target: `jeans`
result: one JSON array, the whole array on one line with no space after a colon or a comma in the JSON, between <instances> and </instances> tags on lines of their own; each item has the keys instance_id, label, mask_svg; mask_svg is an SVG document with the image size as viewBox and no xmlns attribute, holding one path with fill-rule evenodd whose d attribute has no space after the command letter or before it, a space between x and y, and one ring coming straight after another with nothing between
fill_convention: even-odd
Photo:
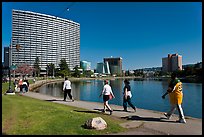
<instances>
[{"instance_id":1,"label":"jeans","mask_svg":"<svg viewBox=\"0 0 204 137\"><path fill-rule=\"evenodd\" d=\"M136 109L136 107L132 104L131 99L128 95L126 100L124 95L123 100L123 106L124 110L127 110L127 103L134 109Z\"/></svg>"}]
</instances>

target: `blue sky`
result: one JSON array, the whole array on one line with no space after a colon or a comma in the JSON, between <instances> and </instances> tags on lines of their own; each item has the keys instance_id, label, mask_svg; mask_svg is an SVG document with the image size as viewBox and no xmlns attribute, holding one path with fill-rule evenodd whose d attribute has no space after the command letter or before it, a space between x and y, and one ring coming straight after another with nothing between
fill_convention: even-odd
<instances>
[{"instance_id":1,"label":"blue sky","mask_svg":"<svg viewBox=\"0 0 204 137\"><path fill-rule=\"evenodd\" d=\"M65 18L80 23L80 60L86 60L91 62L91 68L94 69L97 62L102 62L104 57L122 57L123 61L123 69L138 69L152 67L162 67L162 58L167 56L169 54L177 53L182 56L183 65L195 63L202 61L202 2L2 2L2 62L3 60L3 47L8 46L10 43L12 28L12 9L26 10ZM64 10L69 6L69 12Z\"/></svg>"}]
</instances>

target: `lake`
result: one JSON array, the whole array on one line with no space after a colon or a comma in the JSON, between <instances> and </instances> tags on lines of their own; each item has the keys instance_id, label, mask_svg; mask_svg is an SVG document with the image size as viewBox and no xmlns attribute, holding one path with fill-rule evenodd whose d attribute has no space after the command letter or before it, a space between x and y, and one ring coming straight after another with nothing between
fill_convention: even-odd
<instances>
[{"instance_id":1,"label":"lake","mask_svg":"<svg viewBox=\"0 0 204 137\"><path fill-rule=\"evenodd\" d=\"M161 81L157 80L150 80L152 79L143 80L131 79L130 84L132 91L132 102L136 107L144 109L153 110L164 112L169 111L170 107L168 94L164 100L160 97L166 92L168 85L168 81L166 80ZM202 118L202 83L183 83L183 95L184 93L182 107L185 114L183 115L198 118ZM80 81L72 81L72 94L75 99L84 101L97 102L103 102L103 98L98 98L103 88L103 80L82 80ZM116 98L109 101L109 105L110 104L120 105L122 110L123 98L123 88L124 86L123 79L117 79L113 80L110 80L110 84L112 88L114 94ZM37 92L44 94L50 95L56 97L61 97L63 100L63 94L62 90L63 82L59 82L61 83L57 83L45 85L39 88ZM175 114L178 114L177 110Z\"/></svg>"}]
</instances>

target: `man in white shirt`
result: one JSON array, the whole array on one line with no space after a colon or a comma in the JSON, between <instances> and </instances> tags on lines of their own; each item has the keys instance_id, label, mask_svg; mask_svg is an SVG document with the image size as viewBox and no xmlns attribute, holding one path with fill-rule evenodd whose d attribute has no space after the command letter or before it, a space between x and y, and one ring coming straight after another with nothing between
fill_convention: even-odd
<instances>
[{"instance_id":1,"label":"man in white shirt","mask_svg":"<svg viewBox=\"0 0 204 137\"><path fill-rule=\"evenodd\" d=\"M63 87L64 95L64 100L62 101L66 101L67 95L67 93L69 97L73 102L74 100L71 94L71 83L66 76Z\"/></svg>"}]
</instances>

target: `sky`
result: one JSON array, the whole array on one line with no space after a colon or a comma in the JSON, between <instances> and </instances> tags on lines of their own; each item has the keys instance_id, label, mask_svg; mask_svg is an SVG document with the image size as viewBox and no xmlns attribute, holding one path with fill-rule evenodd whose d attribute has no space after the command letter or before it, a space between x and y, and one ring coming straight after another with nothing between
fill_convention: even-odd
<instances>
[{"instance_id":1,"label":"sky","mask_svg":"<svg viewBox=\"0 0 204 137\"><path fill-rule=\"evenodd\" d=\"M3 47L7 47L10 45L10 41L12 34L12 9L30 11L59 17L71 20L80 24L80 61L85 60L91 62L91 69L95 69L97 62L103 62L103 58L114 57L122 57L123 70L131 70L155 67L162 67L162 58L169 56L167 55L177 53L182 56L182 61L183 65L190 64L194 64L202 61L202 2L2 2L2 63L3 61ZM65 9L69 7L69 11Z\"/></svg>"}]
</instances>

